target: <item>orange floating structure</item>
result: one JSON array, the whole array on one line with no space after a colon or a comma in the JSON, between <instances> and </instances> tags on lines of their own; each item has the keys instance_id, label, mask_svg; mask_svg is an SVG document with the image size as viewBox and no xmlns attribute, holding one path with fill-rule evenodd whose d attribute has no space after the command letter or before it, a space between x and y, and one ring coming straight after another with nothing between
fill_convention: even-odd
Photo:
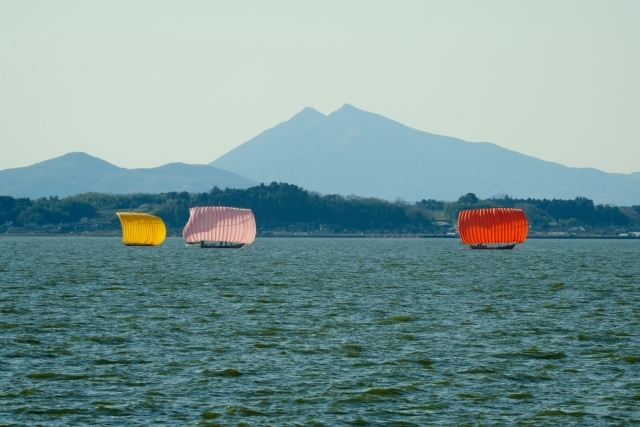
<instances>
[{"instance_id":1,"label":"orange floating structure","mask_svg":"<svg viewBox=\"0 0 640 427\"><path fill-rule=\"evenodd\" d=\"M463 243L471 246L472 249L513 249L516 244L522 243L526 240L528 233L528 221L525 214L521 209L507 208L488 208L484 209L463 210L459 213L458 222L458 226L460 237Z\"/></svg>"}]
</instances>

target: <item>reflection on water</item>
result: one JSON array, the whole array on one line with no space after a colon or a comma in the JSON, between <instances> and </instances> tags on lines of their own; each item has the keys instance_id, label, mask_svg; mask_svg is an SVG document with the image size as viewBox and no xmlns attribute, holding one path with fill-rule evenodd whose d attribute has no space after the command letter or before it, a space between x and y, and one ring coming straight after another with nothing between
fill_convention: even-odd
<instances>
[{"instance_id":1,"label":"reflection on water","mask_svg":"<svg viewBox=\"0 0 640 427\"><path fill-rule=\"evenodd\" d=\"M472 251L451 239L261 239L241 250L204 250L185 246L180 239L169 239L158 248L125 247L113 238L0 238L0 421L4 424L106 424L294 425L377 424L422 425L426 423L555 425L624 424L640 420L640 241L530 241L512 251Z\"/></svg>"}]
</instances>

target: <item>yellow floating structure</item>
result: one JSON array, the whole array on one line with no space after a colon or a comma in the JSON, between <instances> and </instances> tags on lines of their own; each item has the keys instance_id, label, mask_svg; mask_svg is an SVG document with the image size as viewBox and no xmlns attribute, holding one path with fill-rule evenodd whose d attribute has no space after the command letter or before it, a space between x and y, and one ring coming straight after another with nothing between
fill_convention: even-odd
<instances>
[{"instance_id":1,"label":"yellow floating structure","mask_svg":"<svg viewBox=\"0 0 640 427\"><path fill-rule=\"evenodd\" d=\"M144 213L122 212L117 212L116 214L120 220L123 234L121 242L128 246L156 246L161 244L166 238L166 228L164 223L161 218L153 215Z\"/></svg>"}]
</instances>

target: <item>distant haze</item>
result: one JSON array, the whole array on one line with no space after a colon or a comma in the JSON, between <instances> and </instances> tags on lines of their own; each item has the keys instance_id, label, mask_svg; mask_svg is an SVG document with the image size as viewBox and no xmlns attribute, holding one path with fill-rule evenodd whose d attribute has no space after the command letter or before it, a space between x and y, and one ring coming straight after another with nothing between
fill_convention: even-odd
<instances>
[{"instance_id":1,"label":"distant haze","mask_svg":"<svg viewBox=\"0 0 640 427\"><path fill-rule=\"evenodd\" d=\"M447 2L415 1L229 2L83 1L29 2L8 0L0 2L0 169L21 167L75 151L89 152L116 165L129 168L153 167L172 162L203 163L215 159L310 105L326 115L348 103L430 133L453 136L469 141L489 141L514 151L571 166L627 173L640 171L640 7L639 1L587 2L581 0L557 2Z\"/></svg>"}]
</instances>

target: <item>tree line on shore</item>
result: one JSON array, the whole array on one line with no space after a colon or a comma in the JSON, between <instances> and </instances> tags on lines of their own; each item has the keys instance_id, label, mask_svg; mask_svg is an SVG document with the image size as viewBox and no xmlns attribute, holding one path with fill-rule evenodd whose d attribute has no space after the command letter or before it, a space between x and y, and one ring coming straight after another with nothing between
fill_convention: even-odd
<instances>
[{"instance_id":1,"label":"tree line on shore","mask_svg":"<svg viewBox=\"0 0 640 427\"><path fill-rule=\"evenodd\" d=\"M323 195L286 183L272 183L268 185L263 184L246 189L221 189L214 187L211 191L202 193L173 192L158 194L113 194L87 193L61 199L57 197L34 199L0 196L0 226L9 222L14 226L74 223L85 219L119 224L115 211L145 211L161 217L169 228L183 228L189 217L189 207L210 205L232 206L252 209L259 227L263 224L274 223L313 223L319 226L325 224L336 230L361 231L398 228L415 232L429 232L445 221L455 221L460 210L487 207L516 207L524 210L531 224L544 229L555 225L566 226L601 227L605 226L628 227L640 227L640 206L622 207L607 205L597 205L590 199L579 197L573 200L545 199L519 199L503 196L481 200L471 193L461 196L457 201L449 202L424 199L413 204L402 200L390 201L355 196Z\"/></svg>"}]
</instances>

